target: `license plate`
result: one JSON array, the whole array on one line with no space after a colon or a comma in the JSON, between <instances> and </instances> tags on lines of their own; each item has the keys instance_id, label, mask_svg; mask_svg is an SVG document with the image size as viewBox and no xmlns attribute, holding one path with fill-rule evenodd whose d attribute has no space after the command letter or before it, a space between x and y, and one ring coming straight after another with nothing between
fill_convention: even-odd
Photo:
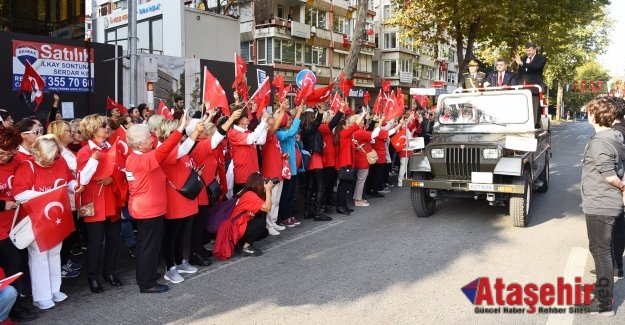
<instances>
[{"instance_id":1,"label":"license plate","mask_svg":"<svg viewBox=\"0 0 625 325\"><path fill-rule=\"evenodd\" d=\"M469 190L474 191L494 191L494 184L483 184L473 183L469 183Z\"/></svg>"}]
</instances>

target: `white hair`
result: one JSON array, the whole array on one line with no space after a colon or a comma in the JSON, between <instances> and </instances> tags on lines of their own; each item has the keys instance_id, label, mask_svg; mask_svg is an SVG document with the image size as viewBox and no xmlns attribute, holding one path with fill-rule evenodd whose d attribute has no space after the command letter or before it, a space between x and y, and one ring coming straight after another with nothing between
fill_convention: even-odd
<instances>
[{"instance_id":1,"label":"white hair","mask_svg":"<svg viewBox=\"0 0 625 325\"><path fill-rule=\"evenodd\" d=\"M150 131L147 125L143 124L134 124L127 130L126 135L128 145L134 150L139 150L140 146L147 141L151 141Z\"/></svg>"}]
</instances>

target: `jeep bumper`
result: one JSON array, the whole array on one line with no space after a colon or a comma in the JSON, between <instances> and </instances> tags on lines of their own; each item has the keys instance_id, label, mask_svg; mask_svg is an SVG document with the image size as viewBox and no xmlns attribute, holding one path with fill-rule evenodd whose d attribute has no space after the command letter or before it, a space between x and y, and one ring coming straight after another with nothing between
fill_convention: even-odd
<instances>
[{"instance_id":1,"label":"jeep bumper","mask_svg":"<svg viewBox=\"0 0 625 325\"><path fill-rule=\"evenodd\" d=\"M419 180L405 179L401 182L403 187L419 187L427 189L432 189L456 191L473 192L503 193L516 194L524 194L524 184L481 184L466 182L443 181L427 180Z\"/></svg>"}]
</instances>

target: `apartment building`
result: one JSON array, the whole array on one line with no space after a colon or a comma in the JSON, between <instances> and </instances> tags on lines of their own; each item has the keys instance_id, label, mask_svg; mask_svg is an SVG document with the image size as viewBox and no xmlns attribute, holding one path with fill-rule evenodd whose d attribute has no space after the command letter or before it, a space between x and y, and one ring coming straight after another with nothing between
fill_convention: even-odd
<instances>
[{"instance_id":1,"label":"apartment building","mask_svg":"<svg viewBox=\"0 0 625 325\"><path fill-rule=\"evenodd\" d=\"M411 88L429 88L442 89L439 91L452 91L456 89L459 76L456 49L451 40L446 44L440 44L434 48L415 48L411 39L403 41L399 39L397 27L385 25L384 20L390 17L393 13L393 4L388 0L371 0L375 13L374 26L377 47L374 57L374 72L380 78L376 78L376 85L380 84L381 78L390 81L392 87L401 87L404 94L408 94Z\"/></svg>"},{"instance_id":2,"label":"apartment building","mask_svg":"<svg viewBox=\"0 0 625 325\"><path fill-rule=\"evenodd\" d=\"M296 74L304 68L311 69L317 76L317 85L327 85L337 78L345 63L351 44L355 40L354 29L358 0L259 0L240 3L241 43L241 56L247 61L263 66L272 66L275 74L284 75L285 82L294 83ZM352 107L363 104L364 91L369 90L370 94L374 89L374 79L373 58L376 45L373 25L376 14L371 0L369 6L366 33L360 36L364 41L358 62L357 71L354 76L355 86L349 97Z\"/></svg>"}]
</instances>

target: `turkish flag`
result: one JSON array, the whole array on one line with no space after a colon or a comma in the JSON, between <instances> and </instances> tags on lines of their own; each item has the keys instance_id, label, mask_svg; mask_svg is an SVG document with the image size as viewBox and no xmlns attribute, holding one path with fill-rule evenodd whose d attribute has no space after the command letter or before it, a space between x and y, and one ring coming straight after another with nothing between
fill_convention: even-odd
<instances>
[{"instance_id":1,"label":"turkish flag","mask_svg":"<svg viewBox=\"0 0 625 325\"><path fill-rule=\"evenodd\" d=\"M271 98L271 89L268 77L261 84L258 90L254 95L253 99L257 107L256 116L260 119L264 110L270 102Z\"/></svg>"},{"instance_id":2,"label":"turkish flag","mask_svg":"<svg viewBox=\"0 0 625 325\"><path fill-rule=\"evenodd\" d=\"M370 97L370 95L368 91L365 91L363 97L363 99L365 106L369 107Z\"/></svg>"},{"instance_id":3,"label":"turkish flag","mask_svg":"<svg viewBox=\"0 0 625 325\"><path fill-rule=\"evenodd\" d=\"M96 181L102 180L112 176L116 166L117 156L117 145L119 138L116 138L112 143L110 148L106 151L101 151L100 160L99 158L98 167L92 177Z\"/></svg>"},{"instance_id":4,"label":"turkish flag","mask_svg":"<svg viewBox=\"0 0 625 325\"><path fill-rule=\"evenodd\" d=\"M392 138L391 136L391 143L398 153L406 149L407 136L407 129L402 127Z\"/></svg>"},{"instance_id":5,"label":"turkish flag","mask_svg":"<svg viewBox=\"0 0 625 325\"><path fill-rule=\"evenodd\" d=\"M310 105L314 105L318 103L324 102L331 98L332 94L332 90L334 86L334 83L331 83L330 85L323 87L318 88L314 90L313 91L308 97L307 100L307 104Z\"/></svg>"},{"instance_id":6,"label":"turkish flag","mask_svg":"<svg viewBox=\"0 0 625 325\"><path fill-rule=\"evenodd\" d=\"M388 121L397 116L398 113L395 104L397 99L395 94L392 90L390 96L386 98L386 101L384 106L384 110L385 120ZM400 116L403 112L399 114Z\"/></svg>"},{"instance_id":7,"label":"turkish flag","mask_svg":"<svg viewBox=\"0 0 625 325\"><path fill-rule=\"evenodd\" d=\"M384 107L383 100L384 99L383 97L382 90L380 90L379 93L378 97L377 97L373 107L373 112L376 114L381 114L383 111L383 105Z\"/></svg>"},{"instance_id":8,"label":"turkish flag","mask_svg":"<svg viewBox=\"0 0 625 325\"><path fill-rule=\"evenodd\" d=\"M280 93L283 89L285 87L284 84L284 77L281 75L276 75L273 80L272 83L273 86L277 88L276 89L277 93Z\"/></svg>"},{"instance_id":9,"label":"turkish flag","mask_svg":"<svg viewBox=\"0 0 625 325\"><path fill-rule=\"evenodd\" d=\"M61 186L29 200L22 205L26 212L30 216L35 239L40 251L44 252L60 244L75 228L72 215L67 186Z\"/></svg>"},{"instance_id":10,"label":"turkish flag","mask_svg":"<svg viewBox=\"0 0 625 325\"><path fill-rule=\"evenodd\" d=\"M404 112L405 100L404 96L402 92L401 88L397 88L396 91L397 95L397 99L395 103L395 105L396 109L397 109L403 113Z\"/></svg>"},{"instance_id":11,"label":"turkish flag","mask_svg":"<svg viewBox=\"0 0 625 325\"><path fill-rule=\"evenodd\" d=\"M339 77L339 87L342 91L344 96L348 98L351 89L354 85L354 81L352 80L347 80L346 81L344 72L341 72L340 76Z\"/></svg>"},{"instance_id":12,"label":"turkish flag","mask_svg":"<svg viewBox=\"0 0 625 325\"><path fill-rule=\"evenodd\" d=\"M578 82L576 79L573 84L573 91L576 92L578 91ZM618 85L617 83L617 87L618 89Z\"/></svg>"},{"instance_id":13,"label":"turkish flag","mask_svg":"<svg viewBox=\"0 0 625 325\"><path fill-rule=\"evenodd\" d=\"M225 115L230 116L229 106L226 94L219 82L209 71L206 66L204 69L203 97L203 102L208 102L209 104L208 109L216 108L220 108Z\"/></svg>"},{"instance_id":14,"label":"turkish flag","mask_svg":"<svg viewBox=\"0 0 625 325\"><path fill-rule=\"evenodd\" d=\"M287 85L289 86L283 87L283 88L278 94L279 98L279 102L283 102L286 98L287 96L291 91L292 86L291 85Z\"/></svg>"},{"instance_id":15,"label":"turkish flag","mask_svg":"<svg viewBox=\"0 0 625 325\"><path fill-rule=\"evenodd\" d=\"M307 72L303 78L302 81L302 86L298 94L296 95L295 100L296 105L300 105L303 101L303 100L308 98L309 94L310 96L314 90L314 81L312 78L311 72Z\"/></svg>"},{"instance_id":16,"label":"turkish flag","mask_svg":"<svg viewBox=\"0 0 625 325\"><path fill-rule=\"evenodd\" d=\"M590 81L590 84L591 92L595 92L596 90L595 81Z\"/></svg>"},{"instance_id":17,"label":"turkish flag","mask_svg":"<svg viewBox=\"0 0 625 325\"><path fill-rule=\"evenodd\" d=\"M388 92L392 90L391 89L390 81L382 79L381 84L382 89L384 92Z\"/></svg>"},{"instance_id":18,"label":"turkish flag","mask_svg":"<svg viewBox=\"0 0 625 325\"><path fill-rule=\"evenodd\" d=\"M162 100L161 99L159 105L157 109L157 113L158 115L162 115L167 119L172 119L174 118L172 113L170 109L166 106L164 101Z\"/></svg>"},{"instance_id":19,"label":"turkish flag","mask_svg":"<svg viewBox=\"0 0 625 325\"><path fill-rule=\"evenodd\" d=\"M586 80L582 80L581 83L581 90L584 94L586 91L586 84L587 86Z\"/></svg>"},{"instance_id":20,"label":"turkish flag","mask_svg":"<svg viewBox=\"0 0 625 325\"><path fill-rule=\"evenodd\" d=\"M598 91L601 92L603 87L603 81L597 81L597 83Z\"/></svg>"},{"instance_id":21,"label":"turkish flag","mask_svg":"<svg viewBox=\"0 0 625 325\"><path fill-rule=\"evenodd\" d=\"M239 95L241 95L246 102L249 100L249 88L246 81L243 81L237 85L237 89L236 90Z\"/></svg>"},{"instance_id":22,"label":"turkish flag","mask_svg":"<svg viewBox=\"0 0 625 325\"><path fill-rule=\"evenodd\" d=\"M107 110L118 109L121 115L125 115L128 113L128 109L119 103L107 96L106 108Z\"/></svg>"},{"instance_id":23,"label":"turkish flag","mask_svg":"<svg viewBox=\"0 0 625 325\"><path fill-rule=\"evenodd\" d=\"M34 111L38 111L37 110L43 99L43 90L45 86L45 82L28 61L25 61L25 71L21 82L20 91L30 92L30 102L35 102L36 104Z\"/></svg>"},{"instance_id":24,"label":"turkish flag","mask_svg":"<svg viewBox=\"0 0 625 325\"><path fill-rule=\"evenodd\" d=\"M236 89L239 84L244 81L245 81L245 75L247 71L247 65L245 61L236 53L235 54L235 80L231 88Z\"/></svg>"},{"instance_id":25,"label":"turkish flag","mask_svg":"<svg viewBox=\"0 0 625 325\"><path fill-rule=\"evenodd\" d=\"M341 102L343 101L343 100L339 93L337 92L334 97L331 103L331 108L336 114L340 109Z\"/></svg>"}]
</instances>

